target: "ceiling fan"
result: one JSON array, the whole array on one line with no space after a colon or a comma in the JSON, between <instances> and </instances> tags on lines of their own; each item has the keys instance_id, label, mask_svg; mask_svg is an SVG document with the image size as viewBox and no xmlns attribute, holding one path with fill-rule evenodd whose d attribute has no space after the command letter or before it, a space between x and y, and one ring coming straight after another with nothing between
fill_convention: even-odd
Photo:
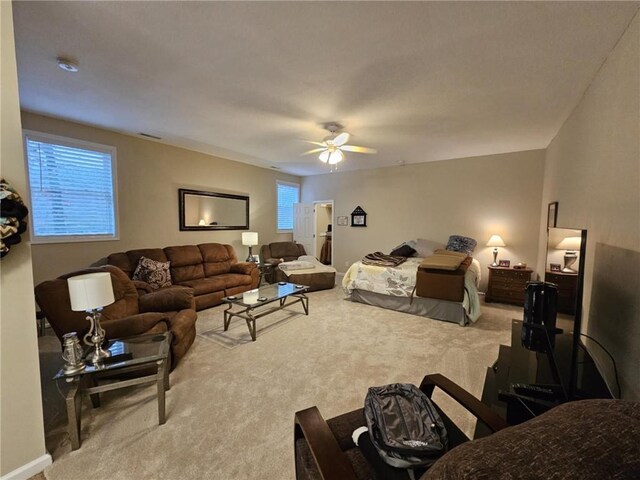
<instances>
[{"instance_id":1,"label":"ceiling fan","mask_svg":"<svg viewBox=\"0 0 640 480\"><path fill-rule=\"evenodd\" d=\"M329 131L329 135L324 138L322 142L309 141L309 143L320 146L303 153L303 155L319 153L319 158L323 163L327 163L334 166L345 158L344 152L348 152L372 154L378 153L375 149L366 147L350 145L345 144L349 141L350 134L344 131L343 126L335 122L331 122L323 125L324 128Z\"/></svg>"}]
</instances>

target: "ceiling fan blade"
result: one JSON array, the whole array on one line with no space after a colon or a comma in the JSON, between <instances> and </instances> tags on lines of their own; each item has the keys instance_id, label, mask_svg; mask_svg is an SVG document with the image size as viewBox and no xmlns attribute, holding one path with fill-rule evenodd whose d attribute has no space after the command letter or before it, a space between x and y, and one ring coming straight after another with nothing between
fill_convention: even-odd
<instances>
[{"instance_id":1,"label":"ceiling fan blade","mask_svg":"<svg viewBox=\"0 0 640 480\"><path fill-rule=\"evenodd\" d=\"M374 154L378 152L377 151L376 149L366 147L358 146L346 145L344 145L340 147L341 150L358 153Z\"/></svg>"},{"instance_id":2,"label":"ceiling fan blade","mask_svg":"<svg viewBox=\"0 0 640 480\"><path fill-rule=\"evenodd\" d=\"M335 146L341 146L345 144L349 139L350 138L350 134L346 132L342 132L335 137L332 142Z\"/></svg>"},{"instance_id":3,"label":"ceiling fan blade","mask_svg":"<svg viewBox=\"0 0 640 480\"><path fill-rule=\"evenodd\" d=\"M328 145L324 142L320 142L305 140L306 143L309 143L315 145L321 146L326 148L327 146Z\"/></svg>"},{"instance_id":4,"label":"ceiling fan blade","mask_svg":"<svg viewBox=\"0 0 640 480\"><path fill-rule=\"evenodd\" d=\"M312 154L324 151L326 150L326 147L320 147L322 148L317 148L309 150L301 154L301 155L305 155Z\"/></svg>"}]
</instances>

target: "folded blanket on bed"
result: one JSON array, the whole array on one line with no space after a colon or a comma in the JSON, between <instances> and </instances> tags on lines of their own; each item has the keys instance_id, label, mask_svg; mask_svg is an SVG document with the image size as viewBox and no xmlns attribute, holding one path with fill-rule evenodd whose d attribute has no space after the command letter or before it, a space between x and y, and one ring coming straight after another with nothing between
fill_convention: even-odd
<instances>
[{"instance_id":1,"label":"folded blanket on bed","mask_svg":"<svg viewBox=\"0 0 640 480\"><path fill-rule=\"evenodd\" d=\"M282 271L286 272L288 271L303 270L317 268L313 263L306 261L294 260L296 261L281 262L278 266Z\"/></svg>"},{"instance_id":2,"label":"folded blanket on bed","mask_svg":"<svg viewBox=\"0 0 640 480\"><path fill-rule=\"evenodd\" d=\"M366 265L369 265L385 267L394 267L404 263L407 259L406 257L394 256L385 254L381 252L375 252L366 255L362 258L361 262Z\"/></svg>"}]
</instances>

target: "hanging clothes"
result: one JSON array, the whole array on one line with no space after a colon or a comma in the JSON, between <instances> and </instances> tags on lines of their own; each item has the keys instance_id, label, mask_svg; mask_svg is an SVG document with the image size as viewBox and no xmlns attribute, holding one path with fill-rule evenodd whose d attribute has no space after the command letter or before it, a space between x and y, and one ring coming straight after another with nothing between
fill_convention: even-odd
<instances>
[{"instance_id":1,"label":"hanging clothes","mask_svg":"<svg viewBox=\"0 0 640 480\"><path fill-rule=\"evenodd\" d=\"M331 254L332 247L331 246L331 242L332 242L330 233L328 233L323 244L321 248L320 256L319 261L325 265L331 265L332 261Z\"/></svg>"}]
</instances>

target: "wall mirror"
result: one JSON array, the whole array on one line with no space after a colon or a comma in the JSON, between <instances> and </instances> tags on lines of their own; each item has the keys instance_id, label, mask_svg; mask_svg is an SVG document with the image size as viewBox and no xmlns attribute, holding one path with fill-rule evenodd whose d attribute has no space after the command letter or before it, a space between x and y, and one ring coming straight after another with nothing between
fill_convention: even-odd
<instances>
[{"instance_id":1,"label":"wall mirror","mask_svg":"<svg viewBox=\"0 0 640 480\"><path fill-rule=\"evenodd\" d=\"M179 209L180 231L212 230L245 230L249 228L249 197L245 196L196 190L179 189Z\"/></svg>"}]
</instances>

